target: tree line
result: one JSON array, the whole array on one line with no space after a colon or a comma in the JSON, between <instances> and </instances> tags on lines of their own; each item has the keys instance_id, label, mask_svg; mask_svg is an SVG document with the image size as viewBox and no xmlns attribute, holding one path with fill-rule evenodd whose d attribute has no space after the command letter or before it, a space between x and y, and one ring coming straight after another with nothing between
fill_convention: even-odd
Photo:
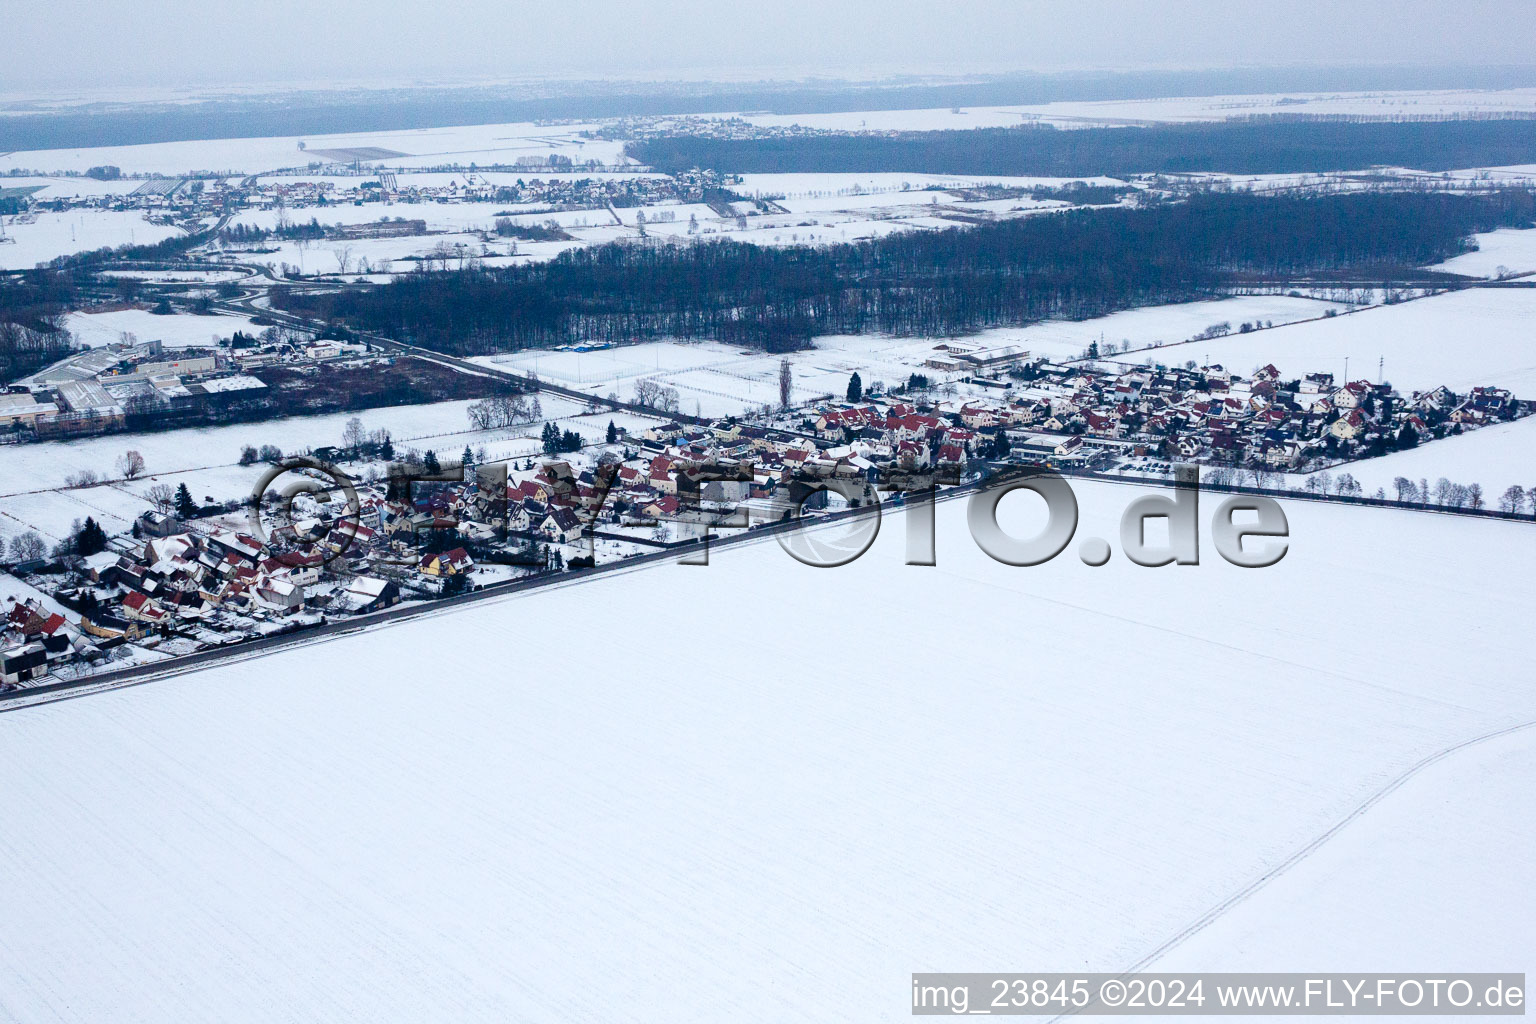
<instances>
[{"instance_id":1,"label":"tree line","mask_svg":"<svg viewBox=\"0 0 1536 1024\"><path fill-rule=\"evenodd\" d=\"M847 333L947 336L1052 318L1083 319L1131 307L1209 297L1240 275L1313 273L1364 268L1388 280L1395 271L1441 260L1464 250L1470 233L1530 223L1536 214L1536 195L1523 189L1468 196L1417 192L1265 197L1241 193L1198 195L1187 201L1140 208L1078 209L967 228L895 234L851 244L767 248L734 241L622 243L568 251L545 263L408 275L372 288L329 293L274 292L274 303L304 315L338 321L460 356L581 342L619 343L664 337L703 338L775 352L803 348L817 335Z\"/></svg>"},{"instance_id":2,"label":"tree line","mask_svg":"<svg viewBox=\"0 0 1536 1024\"><path fill-rule=\"evenodd\" d=\"M64 328L64 315L80 298L78 283L72 274L35 270L12 276L0 276L0 382L7 382L34 372L68 355L73 349L71 334Z\"/></svg>"},{"instance_id":3,"label":"tree line","mask_svg":"<svg viewBox=\"0 0 1536 1024\"><path fill-rule=\"evenodd\" d=\"M732 173L886 172L1071 177L1207 171L1247 174L1355 170L1384 165L1432 171L1536 162L1536 120L1521 118L1397 122L1296 119L1281 116L1210 124L1171 124L1142 127L1059 129L1046 125L980 129L863 133L826 132L735 138L677 135L636 140L626 145L627 156L672 174L696 168Z\"/></svg>"}]
</instances>

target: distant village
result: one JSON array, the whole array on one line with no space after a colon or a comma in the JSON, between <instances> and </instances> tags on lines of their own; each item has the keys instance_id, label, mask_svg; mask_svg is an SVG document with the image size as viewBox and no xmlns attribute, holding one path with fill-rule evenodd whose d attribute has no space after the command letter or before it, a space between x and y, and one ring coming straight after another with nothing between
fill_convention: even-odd
<instances>
[{"instance_id":1,"label":"distant village","mask_svg":"<svg viewBox=\"0 0 1536 1024\"><path fill-rule=\"evenodd\" d=\"M564 238L555 228L527 224L526 217L544 212L595 210L605 223L613 210L681 203L707 203L726 218L775 211L775 207L739 198L726 191L736 178L705 170L665 176L637 174L635 165L607 166L593 162L577 163L566 155L522 156L513 164L412 169L403 182L396 173L357 161L311 160L308 165L257 176L218 173L174 178L146 176L131 190L40 199L41 185L6 187L0 175L0 215L22 224L39 213L75 210L137 211L153 222L181 226L195 234L212 222L224 249L257 243L271 237L299 237L349 240L430 234L423 220L389 216L386 211L395 204L506 203L508 222L496 225L505 237ZM377 205L382 215L371 223L326 224L327 209ZM276 228L226 227L229 218L242 211L276 212ZM115 167L99 167L84 175L111 181L126 177ZM488 231L487 241L499 236Z\"/></svg>"},{"instance_id":2,"label":"distant village","mask_svg":"<svg viewBox=\"0 0 1536 1024\"><path fill-rule=\"evenodd\" d=\"M823 485L838 478L866 487L914 473L942 486L971 482L1011 464L1070 472L1155 472L1177 462L1203 464L1208 477L1280 488L1286 474L1377 455L1530 413L1530 405L1493 386L1458 394L1443 387L1403 396L1387 385L1314 373L1290 379L1270 364L1245 377L1215 366L1121 368L1099 361L1070 366L1032 358L1028 352L946 341L934 347L924 369L950 376L941 382L916 371L896 388L866 393L856 373L843 400L714 420L658 422L632 434L611 425L605 442L583 446L546 427L543 458L488 462L467 448L459 460L418 453L408 462L359 431L349 446L310 453L349 474L349 500L329 500L338 482L302 461L287 470L319 484L286 503L271 495L255 519L241 506L202 508L182 489L144 512L127 533L109 537L91 520L77 531L75 549L11 559L22 588L5 598L0 687L14 688L172 657L418 602L696 544L706 532L759 527L856 505ZM89 353L69 366L78 378L37 380L50 401L12 402L42 416L110 415L124 400L120 386L190 388L219 358L192 354L168 361L152 345ZM250 451L240 461L279 473L281 454Z\"/></svg>"}]
</instances>

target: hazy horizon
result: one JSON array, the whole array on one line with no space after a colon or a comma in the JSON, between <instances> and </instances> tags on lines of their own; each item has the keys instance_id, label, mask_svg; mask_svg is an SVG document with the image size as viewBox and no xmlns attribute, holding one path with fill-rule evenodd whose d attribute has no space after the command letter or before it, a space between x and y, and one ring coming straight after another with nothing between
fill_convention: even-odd
<instances>
[{"instance_id":1,"label":"hazy horizon","mask_svg":"<svg viewBox=\"0 0 1536 1024\"><path fill-rule=\"evenodd\" d=\"M600 0L548 9L471 0L447 10L345 0L319 7L280 1L257 10L156 0L124 8L70 1L47 6L19 6L10 11L11 37L29 43L9 51L0 91L7 96L99 97L116 91L177 95L188 91L465 85L530 80L740 81L1077 71L1200 70L1238 67L1532 65L1527 33L1511 31L1529 12L1515 0L1480 0L1404 13L1402 4L1363 0L1327 7L1295 2L1201 2L1173 11L1137 4L1084 2L1067 9L1038 2L970 0L940 6L907 0L833 5L794 0L748 11L688 0L638 7Z\"/></svg>"}]
</instances>

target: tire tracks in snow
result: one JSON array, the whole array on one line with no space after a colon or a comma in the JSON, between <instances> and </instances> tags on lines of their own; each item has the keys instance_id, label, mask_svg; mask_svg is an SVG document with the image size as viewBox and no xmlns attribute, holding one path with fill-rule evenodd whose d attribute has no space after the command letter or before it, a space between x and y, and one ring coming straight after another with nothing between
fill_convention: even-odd
<instances>
[{"instance_id":1,"label":"tire tracks in snow","mask_svg":"<svg viewBox=\"0 0 1536 1024\"><path fill-rule=\"evenodd\" d=\"M1536 727L1536 719L1492 730L1463 740L1425 756L1389 780L1331 826L1276 865L1218 903L1123 970L1119 977L1127 978L1156 962L1305 860L1353 823L1423 772L1456 754L1489 741L1516 734ZM1065 1020L1074 1015L1069 1013L1051 1018L1050 1024Z\"/></svg>"}]
</instances>

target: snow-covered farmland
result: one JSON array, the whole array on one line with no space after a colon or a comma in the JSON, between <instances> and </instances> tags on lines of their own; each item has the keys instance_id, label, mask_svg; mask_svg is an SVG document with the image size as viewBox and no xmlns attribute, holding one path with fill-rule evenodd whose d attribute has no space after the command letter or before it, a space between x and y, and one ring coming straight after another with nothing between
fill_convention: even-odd
<instances>
[{"instance_id":1,"label":"snow-covered farmland","mask_svg":"<svg viewBox=\"0 0 1536 1024\"><path fill-rule=\"evenodd\" d=\"M1392 484L1395 478L1402 477L1416 484L1425 479L1432 488L1441 477L1466 485L1480 483L1487 507L1496 508L1499 497L1509 486L1536 487L1536 417L1529 417L1508 423L1500 423L1379 457L1350 463L1325 471L1336 477L1345 471L1355 477L1368 496L1378 488L1384 489L1389 497L1397 497ZM1306 475L1291 475L1292 486L1305 485Z\"/></svg>"},{"instance_id":2,"label":"snow-covered farmland","mask_svg":"<svg viewBox=\"0 0 1536 1024\"><path fill-rule=\"evenodd\" d=\"M1472 288L1255 333L1168 347L1149 354L1166 363L1210 359L1242 374L1270 362L1289 375L1325 370L1343 379L1347 357L1350 377L1375 380L1378 360L1384 358L1384 377L1404 393L1444 385L1460 392L1481 384L1508 387L1520 398L1536 398L1536 289Z\"/></svg>"},{"instance_id":3,"label":"snow-covered farmland","mask_svg":"<svg viewBox=\"0 0 1536 1024\"><path fill-rule=\"evenodd\" d=\"M231 224L270 229L277 227L281 219L291 223L306 223L313 218L323 225L372 223L384 219L423 220L430 231L479 229L488 230L494 226L496 215L516 208L505 203L483 202L438 203L434 202L394 202L390 203L370 203L360 206L343 204L289 209L280 213L275 210L247 210L234 217ZM606 214L599 212L587 215L607 219Z\"/></svg>"},{"instance_id":4,"label":"snow-covered farmland","mask_svg":"<svg viewBox=\"0 0 1536 1024\"><path fill-rule=\"evenodd\" d=\"M119 166L125 174L157 174L173 176L195 171L213 170L250 174L305 165L318 160L352 163L355 158L402 167L430 167L448 164L514 164L519 157L564 155L579 163L594 159L607 164L621 159L622 143L581 139L578 134L593 125L540 126L528 122L330 135L184 141L125 146L11 152L0 156L0 172L15 168L55 171L83 171L92 166L104 164ZM400 154L372 160L372 150Z\"/></svg>"},{"instance_id":5,"label":"snow-covered farmland","mask_svg":"<svg viewBox=\"0 0 1536 1024\"><path fill-rule=\"evenodd\" d=\"M678 389L683 411L714 415L736 414L777 401L780 357L709 342L671 341L628 346L594 352L532 351L478 358L479 362L523 372L531 371L552 382L602 395L612 392L628 399L638 379L653 379ZM1221 322L1230 322L1234 331L1244 321L1287 323L1320 317L1327 308L1345 308L1311 299L1281 296L1251 296L1138 309L1084 321L1060 321L986 331L962 340L985 346L1018 346L1051 359L1077 358L1094 342L1130 343L1133 348L1180 341ZM892 338L866 335L818 337L812 349L787 355L792 367L794 400L800 402L827 395L842 396L852 372L859 372L865 385L878 380L893 386L915 372L933 374L922 365L943 338Z\"/></svg>"},{"instance_id":6,"label":"snow-covered farmland","mask_svg":"<svg viewBox=\"0 0 1536 1024\"><path fill-rule=\"evenodd\" d=\"M6 218L5 234L14 240L8 244L0 244L0 269L27 269L60 256L93 249L131 244L149 244L182 234L179 229L148 222L140 212L81 209L62 212L41 212L30 218Z\"/></svg>"},{"instance_id":7,"label":"snow-covered farmland","mask_svg":"<svg viewBox=\"0 0 1536 1024\"><path fill-rule=\"evenodd\" d=\"M1521 275L1536 272L1536 229L1502 229L1473 236L1478 246L1477 251L1458 256L1436 265L1432 269L1492 279L1504 274Z\"/></svg>"},{"instance_id":8,"label":"snow-covered farmland","mask_svg":"<svg viewBox=\"0 0 1536 1024\"><path fill-rule=\"evenodd\" d=\"M265 242L254 248L223 250L241 263L264 265L278 272L285 263L305 274L341 274L341 256L347 256L349 278L363 275L366 268L377 274L406 272L421 266L421 260L436 259L438 250L454 253L447 265L456 268L460 261L474 258L493 263L496 258L507 258L509 247L506 243L485 243L477 233L442 233L340 241L324 241L302 244L292 241ZM519 243L518 251L524 254L539 248L539 258L549 258L571 243Z\"/></svg>"},{"instance_id":9,"label":"snow-covered farmland","mask_svg":"<svg viewBox=\"0 0 1536 1024\"><path fill-rule=\"evenodd\" d=\"M1238 332L1242 323L1290 324L1322 318L1328 309L1348 309L1339 303L1280 295L1260 295L1138 308L1082 321L1050 321L1028 327L985 332L977 338L988 343L1020 345L1039 355L1059 360L1081 357L1091 343L1098 342L1102 352L1108 343L1133 350L1180 343L1218 324L1228 324L1231 331Z\"/></svg>"},{"instance_id":10,"label":"snow-covered farmland","mask_svg":"<svg viewBox=\"0 0 1536 1024\"><path fill-rule=\"evenodd\" d=\"M799 126L824 130L925 131L1017 126L1024 123L1044 123L1064 128L1223 120L1234 117L1270 114L1309 114L1378 116L1440 116L1481 112L1494 114L1536 111L1536 88L1499 90L1432 90L1229 95L1098 101L1065 101L1046 104L788 114L737 114L752 124L767 127Z\"/></svg>"},{"instance_id":11,"label":"snow-covered farmland","mask_svg":"<svg viewBox=\"0 0 1536 1024\"><path fill-rule=\"evenodd\" d=\"M1536 554L1523 525L1306 503L1290 505L1290 555L1262 573L1228 567L1207 548L1201 567L1087 569L1071 552L1038 569L1007 568L982 556L965 534L962 502L940 505L938 568L903 566L902 517L891 516L872 551L833 574L799 565L770 542L716 551L708 568L656 566L95 697L0 715L0 843L12 880L0 889L1 1003L15 1020L189 1018L878 1021L907 1019L909 972L1003 963L1125 968L1304 848L1421 760L1488 731L1536 720L1522 620L1536 589ZM1294 917L1350 886L1402 963L1435 963L1445 944L1404 882L1434 883L1437 861L1413 839L1460 829L1484 879L1524 879L1533 760L1479 747L1419 777L1231 913L1232 937L1254 936L1255 947L1189 946L1195 966L1274 949L1296 967L1327 963L1345 940ZM1531 887L1501 884L1496 914L1476 907L1478 967L1530 971ZM1115 537L1118 514L1139 490L1101 484L1078 486L1083 536ZM667 643L668 632L633 625L686 609L690 656L671 666L629 656ZM573 635L603 638L553 672L495 670L555 652ZM1017 495L1003 502L1005 525L1022 532L1030 505ZM1350 579L1348 616L1324 595L1338 578ZM1478 566L1477 600L1464 599L1467 566Z\"/></svg>"},{"instance_id":12,"label":"snow-covered farmland","mask_svg":"<svg viewBox=\"0 0 1536 1024\"><path fill-rule=\"evenodd\" d=\"M33 198L38 201L127 195L140 186L143 181L131 179L100 180L82 175L38 176L21 176L7 175L4 179L4 189L36 187L40 190L32 194Z\"/></svg>"},{"instance_id":13,"label":"snow-covered farmland","mask_svg":"<svg viewBox=\"0 0 1536 1024\"><path fill-rule=\"evenodd\" d=\"M733 190L743 195L782 196L789 200L836 199L851 202L896 200L911 202L927 202L926 189L961 189L992 185L1023 188L1040 186L1058 187L1079 181L1099 185L1124 185L1121 180L1107 177L1063 178L1019 176L942 175L904 172L829 173L747 173Z\"/></svg>"},{"instance_id":14,"label":"snow-covered farmland","mask_svg":"<svg viewBox=\"0 0 1536 1024\"><path fill-rule=\"evenodd\" d=\"M1536 845L1536 817L1530 814L1529 784L1536 775L1536 729L1494 737L1425 768L1354 821L1311 856L1258 891L1149 969L1224 971L1311 971L1321 962L1338 971L1372 971L1387 963L1433 963L1437 970L1474 972L1507 963L1529 972L1531 950L1536 949L1536 922L1527 894L1536 890L1536 858L1509 855Z\"/></svg>"}]
</instances>

